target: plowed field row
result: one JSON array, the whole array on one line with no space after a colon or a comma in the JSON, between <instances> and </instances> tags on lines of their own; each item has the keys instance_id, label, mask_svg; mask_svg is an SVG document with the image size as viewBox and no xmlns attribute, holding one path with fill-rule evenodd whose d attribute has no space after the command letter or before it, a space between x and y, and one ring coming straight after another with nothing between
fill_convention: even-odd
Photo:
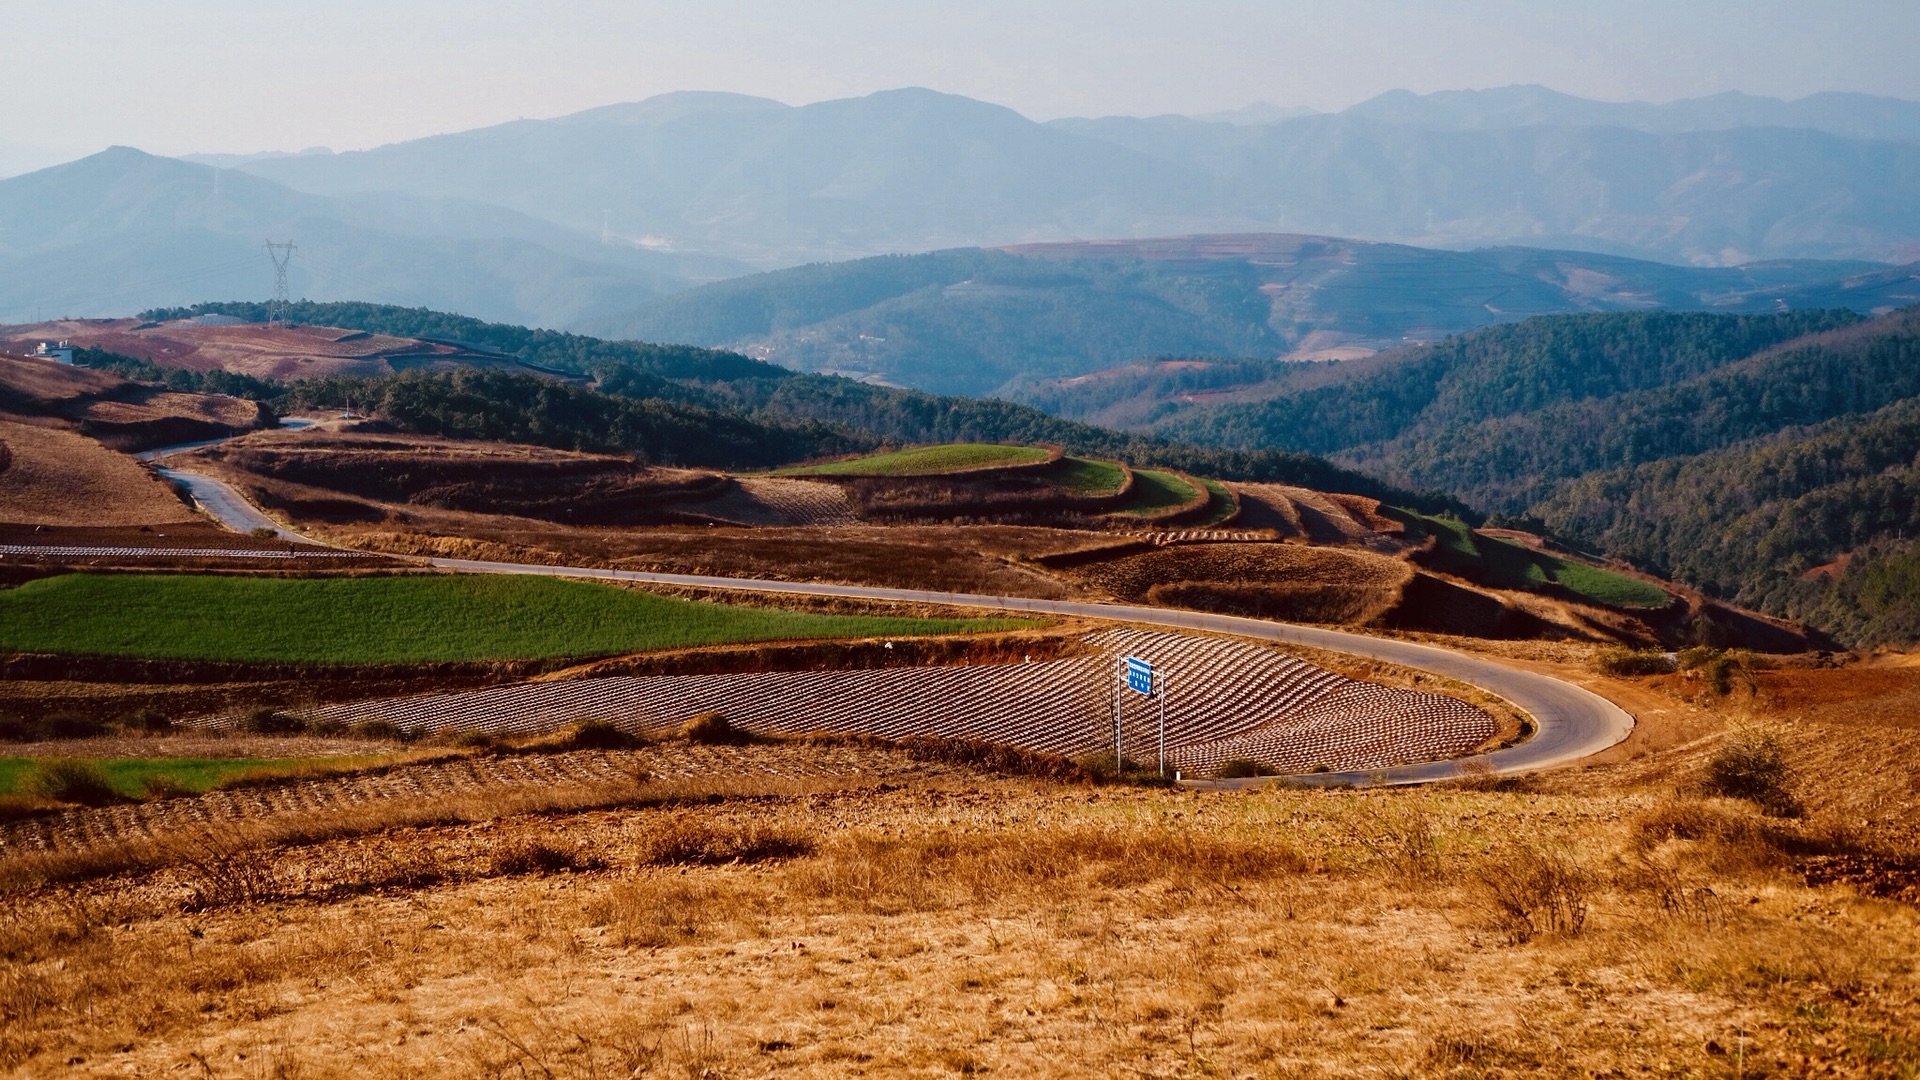
<instances>
[{"instance_id":1,"label":"plowed field row","mask_svg":"<svg viewBox=\"0 0 1920 1080\"><path fill-rule=\"evenodd\" d=\"M102 808L82 809L0 825L0 856L75 850L103 844L189 832L282 815L342 811L386 801L416 802L476 796L499 797L534 788L620 784L642 773L656 782L742 775L802 779L885 775L890 779L912 779L955 774L950 766L917 762L898 751L840 747L807 747L803 752L781 747L716 747L676 744L615 752L582 752L545 756L481 757L399 767L378 775L352 775L266 787L208 792L202 795Z\"/></svg>"},{"instance_id":2,"label":"plowed field row","mask_svg":"<svg viewBox=\"0 0 1920 1080\"><path fill-rule=\"evenodd\" d=\"M301 548L289 550L248 550L217 548L139 547L69 546L0 544L0 555L20 555L53 558L76 557L142 557L272 559L278 560L304 558L371 558L378 557L366 552L315 548Z\"/></svg>"},{"instance_id":3,"label":"plowed field row","mask_svg":"<svg viewBox=\"0 0 1920 1080\"><path fill-rule=\"evenodd\" d=\"M771 734L833 732L977 739L1076 756L1112 746L1119 658L1138 655L1154 663L1167 694L1167 745L1173 765L1191 771L1207 771L1230 757L1248 758L1288 771L1363 770L1460 755L1490 738L1497 728L1492 716L1457 699L1354 681L1266 647L1227 639L1147 631L1111 630L1088 636L1099 655L1032 663L962 667L606 678L516 685L471 692L378 700L325 707L306 714L310 720L350 724L376 719L429 734L470 730L502 735L542 734L584 719L600 719L637 733L669 728L702 711L719 710L744 729ZM1147 698L1128 692L1122 702L1124 744L1129 755L1151 761L1158 748L1158 709Z\"/></svg>"},{"instance_id":4,"label":"plowed field row","mask_svg":"<svg viewBox=\"0 0 1920 1080\"><path fill-rule=\"evenodd\" d=\"M833 526L857 524L858 520L843 489L828 482L780 478L737 478L733 489L716 498L683 504L686 511L740 524L762 526Z\"/></svg>"},{"instance_id":5,"label":"plowed field row","mask_svg":"<svg viewBox=\"0 0 1920 1080\"><path fill-rule=\"evenodd\" d=\"M1207 541L1247 542L1265 539L1259 532L1243 530L1218 530L1192 529L1131 534L1140 537L1150 543L1161 545Z\"/></svg>"}]
</instances>

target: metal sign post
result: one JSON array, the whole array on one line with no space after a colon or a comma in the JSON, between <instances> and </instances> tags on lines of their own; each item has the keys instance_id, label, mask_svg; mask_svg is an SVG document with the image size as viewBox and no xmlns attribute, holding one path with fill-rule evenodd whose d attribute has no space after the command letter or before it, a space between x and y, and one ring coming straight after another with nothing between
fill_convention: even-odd
<instances>
[{"instance_id":1,"label":"metal sign post","mask_svg":"<svg viewBox=\"0 0 1920 1080\"><path fill-rule=\"evenodd\" d=\"M1155 685L1154 671L1150 662L1139 657L1125 657L1124 662L1124 676L1127 688L1146 696L1154 697ZM1116 718L1116 776L1121 771L1123 759L1123 695L1117 695ZM1164 707L1163 703L1161 725L1161 768L1164 773Z\"/></svg>"},{"instance_id":2,"label":"metal sign post","mask_svg":"<svg viewBox=\"0 0 1920 1080\"><path fill-rule=\"evenodd\" d=\"M1158 770L1160 776L1164 777L1167 771L1166 766L1166 680L1163 672L1160 677L1156 695L1159 705L1159 725Z\"/></svg>"}]
</instances>

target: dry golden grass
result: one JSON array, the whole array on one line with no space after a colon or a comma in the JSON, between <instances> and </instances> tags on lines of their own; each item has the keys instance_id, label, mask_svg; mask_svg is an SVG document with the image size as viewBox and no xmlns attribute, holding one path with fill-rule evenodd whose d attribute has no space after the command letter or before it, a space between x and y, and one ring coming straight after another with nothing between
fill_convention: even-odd
<instances>
[{"instance_id":1,"label":"dry golden grass","mask_svg":"<svg viewBox=\"0 0 1920 1080\"><path fill-rule=\"evenodd\" d=\"M575 803L501 804L333 831L288 831L266 844L216 831L172 838L171 861L115 877L9 894L0 928L0 1062L27 1075L454 1076L1020 1075L1445 1076L1537 1075L1904 1075L1920 1050L1920 911L1799 878L1805 860L1854 843L1829 823L1768 818L1749 805L1645 790L1585 795L1450 790L1213 795L1051 785L982 776L909 786L763 780L584 795Z\"/></svg>"},{"instance_id":2,"label":"dry golden grass","mask_svg":"<svg viewBox=\"0 0 1920 1080\"><path fill-rule=\"evenodd\" d=\"M254 401L218 395L161 392L140 394L132 401L97 401L88 404L84 411L73 414L75 419L86 419L105 423L130 424L172 417L200 420L244 429L260 422L260 408Z\"/></svg>"},{"instance_id":3,"label":"dry golden grass","mask_svg":"<svg viewBox=\"0 0 1920 1080\"><path fill-rule=\"evenodd\" d=\"M0 356L0 385L15 403L12 407L25 406L31 412L109 393L124 385L124 380L114 375L22 355L18 356Z\"/></svg>"},{"instance_id":4,"label":"dry golden grass","mask_svg":"<svg viewBox=\"0 0 1920 1080\"><path fill-rule=\"evenodd\" d=\"M192 521L196 515L161 481L130 457L108 449L92 439L62 428L39 426L0 416L0 438L9 450L10 465L0 472L0 522L29 525L66 526L158 525Z\"/></svg>"}]
</instances>

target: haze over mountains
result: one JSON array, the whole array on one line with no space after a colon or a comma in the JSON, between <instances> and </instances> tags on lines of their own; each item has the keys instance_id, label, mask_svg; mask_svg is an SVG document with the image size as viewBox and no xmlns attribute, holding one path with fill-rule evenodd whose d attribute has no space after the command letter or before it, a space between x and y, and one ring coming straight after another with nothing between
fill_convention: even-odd
<instances>
[{"instance_id":1,"label":"haze over mountains","mask_svg":"<svg viewBox=\"0 0 1920 1080\"><path fill-rule=\"evenodd\" d=\"M117 149L0 183L0 322L72 315L110 315L219 297L265 297L271 293L272 272L261 245L268 238L297 242L290 283L295 295L374 298L390 302L451 308L492 318L557 326L628 309L638 300L746 271L745 267L723 260L606 246L564 228L496 206L398 193L374 193L337 198L311 195L244 173Z\"/></svg>"},{"instance_id":2,"label":"haze over mountains","mask_svg":"<svg viewBox=\"0 0 1920 1080\"><path fill-rule=\"evenodd\" d=\"M1299 232L1450 246L1516 242L1719 266L1785 256L1909 261L1920 256L1920 207L1909 197L1920 177L1920 104L1856 95L1823 95L1791 103L1734 94L1666 105L1593 103L1532 87L1429 95L1387 94L1341 113L1247 124L1169 117L1033 121L1000 106L915 88L795 107L735 94L678 93L548 120L527 120L356 152L263 158L238 167L316 194L397 191L494 203L573 228L734 257L764 268L875 253L1056 240L1238 232Z\"/></svg>"}]
</instances>

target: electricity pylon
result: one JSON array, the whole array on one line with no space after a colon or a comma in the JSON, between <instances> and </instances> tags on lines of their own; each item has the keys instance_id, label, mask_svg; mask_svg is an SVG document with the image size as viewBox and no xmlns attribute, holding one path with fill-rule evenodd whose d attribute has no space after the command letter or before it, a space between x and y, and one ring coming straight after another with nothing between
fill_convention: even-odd
<instances>
[{"instance_id":1,"label":"electricity pylon","mask_svg":"<svg viewBox=\"0 0 1920 1080\"><path fill-rule=\"evenodd\" d=\"M278 243L268 240L264 246L275 267L275 280L274 291L267 310L269 326L277 326L283 323L290 305L290 293L288 279L288 268L295 246L293 242Z\"/></svg>"}]
</instances>

